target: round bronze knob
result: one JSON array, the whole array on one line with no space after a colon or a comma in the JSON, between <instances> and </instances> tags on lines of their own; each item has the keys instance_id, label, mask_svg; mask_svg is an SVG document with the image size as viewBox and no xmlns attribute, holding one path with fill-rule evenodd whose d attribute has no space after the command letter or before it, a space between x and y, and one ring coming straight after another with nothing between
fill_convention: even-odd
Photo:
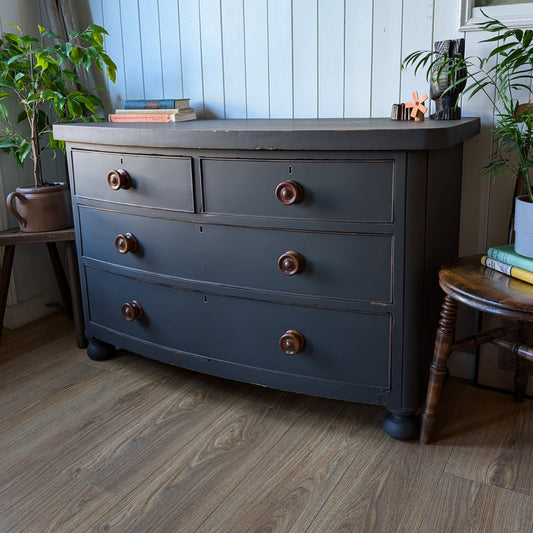
<instances>
[{"instance_id":1,"label":"round bronze knob","mask_svg":"<svg viewBox=\"0 0 533 533\"><path fill-rule=\"evenodd\" d=\"M124 189L128 189L131 185L131 180L130 176L126 170L122 169L113 170L108 173L107 181L110 188L114 190Z\"/></svg>"},{"instance_id":2,"label":"round bronze knob","mask_svg":"<svg viewBox=\"0 0 533 533\"><path fill-rule=\"evenodd\" d=\"M281 204L285 205L289 205L299 203L303 198L303 187L297 182L293 180L288 180L282 182L278 184L275 191L276 197Z\"/></svg>"},{"instance_id":3,"label":"round bronze knob","mask_svg":"<svg viewBox=\"0 0 533 533\"><path fill-rule=\"evenodd\" d=\"M304 348L305 342L305 338L299 331L295 330L287 330L281 337L279 341L280 348L285 354L290 356L294 355L298 353Z\"/></svg>"},{"instance_id":4,"label":"round bronze knob","mask_svg":"<svg viewBox=\"0 0 533 533\"><path fill-rule=\"evenodd\" d=\"M131 301L123 304L121 308L121 312L122 316L126 321L131 322L140 319L143 315L143 309L140 303L135 300L131 300Z\"/></svg>"},{"instance_id":5,"label":"round bronze knob","mask_svg":"<svg viewBox=\"0 0 533 533\"><path fill-rule=\"evenodd\" d=\"M115 247L118 252L122 254L127 254L125 253L131 252L132 253L136 251L138 246L138 242L136 238L133 234L129 233L121 234L116 236L115 241Z\"/></svg>"},{"instance_id":6,"label":"round bronze knob","mask_svg":"<svg viewBox=\"0 0 533 533\"><path fill-rule=\"evenodd\" d=\"M290 250L281 255L278 260L278 267L281 273L288 276L292 276L299 273L303 271L305 263L302 255L296 251Z\"/></svg>"}]
</instances>

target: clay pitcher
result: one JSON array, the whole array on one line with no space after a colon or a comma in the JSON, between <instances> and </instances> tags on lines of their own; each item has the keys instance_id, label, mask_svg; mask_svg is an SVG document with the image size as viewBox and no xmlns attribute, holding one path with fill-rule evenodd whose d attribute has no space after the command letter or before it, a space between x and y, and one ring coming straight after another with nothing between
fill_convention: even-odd
<instances>
[{"instance_id":1,"label":"clay pitcher","mask_svg":"<svg viewBox=\"0 0 533 533\"><path fill-rule=\"evenodd\" d=\"M70 192L68 184L62 183L57 183L41 187L29 186L17 187L16 191L9 194L6 200L7 206L18 220L20 230L24 232L39 232L56 230L71 227L73 222Z\"/></svg>"}]
</instances>

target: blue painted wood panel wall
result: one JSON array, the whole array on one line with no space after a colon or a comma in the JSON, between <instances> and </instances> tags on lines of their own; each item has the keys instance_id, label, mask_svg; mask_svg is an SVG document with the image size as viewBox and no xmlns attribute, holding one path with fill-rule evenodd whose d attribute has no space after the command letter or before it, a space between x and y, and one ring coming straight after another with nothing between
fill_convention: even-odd
<instances>
[{"instance_id":1,"label":"blue painted wood panel wall","mask_svg":"<svg viewBox=\"0 0 533 533\"><path fill-rule=\"evenodd\" d=\"M436 5L446 0L101 0L79 1L81 23L101 23L110 33L105 46L119 66L117 84L110 86L111 108L120 107L124 99L189 97L200 117L248 118L380 117L389 115L392 103L410 98L412 90L424 91L427 84L422 78L414 79L412 73L401 72L401 58L414 49L431 47L435 34L433 14Z\"/></svg>"}]
</instances>

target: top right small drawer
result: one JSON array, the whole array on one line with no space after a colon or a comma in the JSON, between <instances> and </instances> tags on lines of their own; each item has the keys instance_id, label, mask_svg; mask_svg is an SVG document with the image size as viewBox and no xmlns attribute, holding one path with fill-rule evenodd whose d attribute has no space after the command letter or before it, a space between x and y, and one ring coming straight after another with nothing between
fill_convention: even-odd
<instances>
[{"instance_id":1,"label":"top right small drawer","mask_svg":"<svg viewBox=\"0 0 533 533\"><path fill-rule=\"evenodd\" d=\"M371 223L394 223L399 165L396 159L326 160L285 160L215 159L207 158L201 160L202 192L203 213L259 217Z\"/></svg>"}]
</instances>

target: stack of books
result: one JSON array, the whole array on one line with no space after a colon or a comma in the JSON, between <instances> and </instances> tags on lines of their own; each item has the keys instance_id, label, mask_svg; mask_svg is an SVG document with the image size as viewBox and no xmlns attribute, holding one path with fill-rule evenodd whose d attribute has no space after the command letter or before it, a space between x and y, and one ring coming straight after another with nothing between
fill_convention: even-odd
<instances>
[{"instance_id":1,"label":"stack of books","mask_svg":"<svg viewBox=\"0 0 533 533\"><path fill-rule=\"evenodd\" d=\"M487 267L527 282L533 284L533 258L523 256L515 252L513 243L489 248L486 255L482 256L481 263Z\"/></svg>"},{"instance_id":2,"label":"stack of books","mask_svg":"<svg viewBox=\"0 0 533 533\"><path fill-rule=\"evenodd\" d=\"M116 109L115 113L109 115L109 122L177 122L193 120L197 118L193 108L190 107L190 99L186 98L184 99L168 99L146 100L125 100L123 109Z\"/></svg>"}]
</instances>

